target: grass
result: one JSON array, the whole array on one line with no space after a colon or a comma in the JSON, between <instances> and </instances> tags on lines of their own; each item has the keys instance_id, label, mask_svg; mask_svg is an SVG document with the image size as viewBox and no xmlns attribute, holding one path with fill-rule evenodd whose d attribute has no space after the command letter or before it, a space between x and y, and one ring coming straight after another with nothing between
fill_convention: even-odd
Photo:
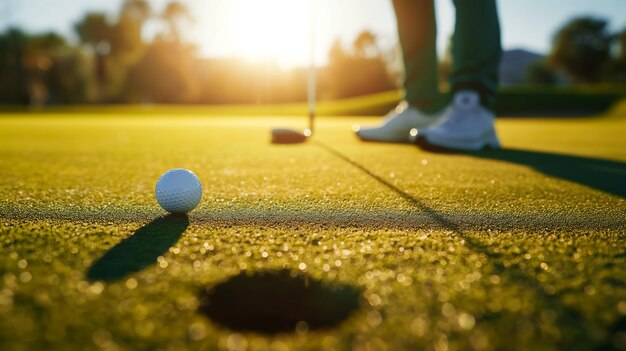
<instances>
[{"instance_id":1,"label":"grass","mask_svg":"<svg viewBox=\"0 0 626 351\"><path fill-rule=\"evenodd\" d=\"M0 122L0 350L48 349L117 350L301 350L340 349L375 350L626 349L626 256L625 243L626 115L618 105L611 114L594 118L560 119L499 119L497 127L506 150L465 154L436 154L408 145L361 143L350 134L352 122L375 123L375 118L320 118L314 142L292 146L270 145L269 130L275 126L304 127L304 117L225 117L214 111L209 115L170 108L152 110L150 119L122 109L105 113L88 110L34 114L5 114ZM187 217L167 217L154 201L153 186L160 174L173 167L192 168L201 179L204 189L202 204ZM255 321L264 325L278 319L291 323L300 316L310 321L286 330L283 324L255 329ZM264 292L271 303L242 309L230 297L234 294L248 307Z\"/></svg>"}]
</instances>

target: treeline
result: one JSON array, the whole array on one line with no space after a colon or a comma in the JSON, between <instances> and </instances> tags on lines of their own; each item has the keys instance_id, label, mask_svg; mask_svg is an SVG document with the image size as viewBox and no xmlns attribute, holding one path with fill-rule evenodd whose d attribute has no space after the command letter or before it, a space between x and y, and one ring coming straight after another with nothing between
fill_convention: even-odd
<instances>
[{"instance_id":1,"label":"treeline","mask_svg":"<svg viewBox=\"0 0 626 351\"><path fill-rule=\"evenodd\" d=\"M202 59L194 45L184 40L183 29L192 19L189 10L180 1L169 2L161 13L156 13L146 0L125 0L115 17L96 12L86 13L73 28L80 42L75 44L55 33L28 34L15 27L0 34L0 104L15 104L152 103L269 103L305 101L307 69L282 69L273 63L252 63L231 59ZM376 38L371 32L363 32L346 48L337 42L330 53L328 66L318 69L318 96L329 99L347 97L388 90L396 88L397 77L393 77L387 70L386 57L377 46ZM158 21L160 30L151 41L143 41L141 31L149 21Z\"/></svg>"},{"instance_id":2,"label":"treeline","mask_svg":"<svg viewBox=\"0 0 626 351\"><path fill-rule=\"evenodd\" d=\"M545 85L561 85L565 76L569 84L590 84L603 83L626 84L626 29L616 32L610 32L607 20L591 17L579 17L571 20L556 32L553 38L551 53L543 60L535 63L528 68L527 77L530 83Z\"/></svg>"},{"instance_id":3,"label":"treeline","mask_svg":"<svg viewBox=\"0 0 626 351\"><path fill-rule=\"evenodd\" d=\"M56 33L29 34L15 27L0 34L0 104L42 105L50 104L121 103L184 103L199 104L296 102L306 100L307 68L283 69L271 62L253 63L235 59L206 59L199 57L196 46L184 40L183 31L193 20L188 9L179 1L170 1L160 13L151 8L147 0L125 0L115 16L97 12L87 13L73 26L78 42L73 42ZM626 30L611 32L606 20L590 17L572 19L555 33L550 55L528 67L526 82L535 85L595 84L599 83L626 84ZM398 64L397 49L391 53L381 51L374 33L363 31L348 46L336 41L329 52L328 64L317 71L317 96L323 99L336 99L396 89L400 80L398 72L390 72L391 63ZM444 88L452 64L449 53L442 58L439 77ZM147 23L160 30L150 41L142 40L142 32Z\"/></svg>"}]
</instances>

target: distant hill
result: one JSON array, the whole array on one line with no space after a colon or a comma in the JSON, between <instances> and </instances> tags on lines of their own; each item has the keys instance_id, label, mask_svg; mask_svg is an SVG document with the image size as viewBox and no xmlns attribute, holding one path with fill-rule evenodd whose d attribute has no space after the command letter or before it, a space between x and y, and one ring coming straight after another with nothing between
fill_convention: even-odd
<instances>
[{"instance_id":1,"label":"distant hill","mask_svg":"<svg viewBox=\"0 0 626 351\"><path fill-rule=\"evenodd\" d=\"M503 52L499 68L500 80L500 85L504 87L522 84L527 81L526 72L529 65L534 62L542 60L546 56L522 49L514 49L512 50L507 50Z\"/></svg>"}]
</instances>

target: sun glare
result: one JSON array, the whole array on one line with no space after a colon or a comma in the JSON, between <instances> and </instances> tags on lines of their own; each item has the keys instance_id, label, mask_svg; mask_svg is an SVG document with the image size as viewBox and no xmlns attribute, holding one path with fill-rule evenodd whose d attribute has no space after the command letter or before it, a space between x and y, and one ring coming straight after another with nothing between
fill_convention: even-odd
<instances>
[{"instance_id":1,"label":"sun glare","mask_svg":"<svg viewBox=\"0 0 626 351\"><path fill-rule=\"evenodd\" d=\"M255 61L266 61L271 60L284 67L302 66L308 64L311 35L310 29L312 5L312 0L237 0L230 4L227 34L236 56L246 60Z\"/></svg>"}]
</instances>

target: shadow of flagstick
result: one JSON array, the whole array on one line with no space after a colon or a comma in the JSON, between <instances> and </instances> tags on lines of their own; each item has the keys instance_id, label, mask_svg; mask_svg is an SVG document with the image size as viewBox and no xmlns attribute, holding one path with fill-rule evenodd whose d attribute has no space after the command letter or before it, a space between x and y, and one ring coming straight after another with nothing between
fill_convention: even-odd
<instances>
[{"instance_id":1,"label":"shadow of flagstick","mask_svg":"<svg viewBox=\"0 0 626 351\"><path fill-rule=\"evenodd\" d=\"M626 162L597 158L538 151L508 148L473 151L457 151L427 144L423 138L419 138L416 142L417 146L426 151L437 153L447 153L472 156L478 158L504 161L530 167L541 173L592 188L613 195L626 198Z\"/></svg>"},{"instance_id":2,"label":"shadow of flagstick","mask_svg":"<svg viewBox=\"0 0 626 351\"><path fill-rule=\"evenodd\" d=\"M157 218L139 229L131 236L125 239L109 250L89 267L86 274L87 279L93 281L100 280L108 282L117 281L125 276L139 271L155 263L158 257L166 253L170 247L176 243L189 225L189 219L187 215L169 215Z\"/></svg>"},{"instance_id":3,"label":"shadow of flagstick","mask_svg":"<svg viewBox=\"0 0 626 351\"><path fill-rule=\"evenodd\" d=\"M530 289L544 300L548 306L557 311L559 325L564 328L577 329L581 331L575 339L559 340L559 349L586 349L586 342L593 339L583 314L577 309L571 307L563 302L558 295L546 291L541 281L528 274L518 265L512 265L507 267L503 264L501 254L491 249L490 245L483 243L465 231L458 224L424 202L392 184L344 154L322 142L316 141L316 145L346 162L367 175L398 195L417 209L421 210L442 226L448 229L464 241L467 248L472 251L484 255L499 274L506 274L514 284L518 284L521 289ZM449 151L444 149L443 153Z\"/></svg>"},{"instance_id":4,"label":"shadow of flagstick","mask_svg":"<svg viewBox=\"0 0 626 351\"><path fill-rule=\"evenodd\" d=\"M626 162L596 158L528 150L503 148L495 150L487 150L464 153L478 158L489 159L509 162L530 167L547 175L573 182L624 198L626 198Z\"/></svg>"}]
</instances>

